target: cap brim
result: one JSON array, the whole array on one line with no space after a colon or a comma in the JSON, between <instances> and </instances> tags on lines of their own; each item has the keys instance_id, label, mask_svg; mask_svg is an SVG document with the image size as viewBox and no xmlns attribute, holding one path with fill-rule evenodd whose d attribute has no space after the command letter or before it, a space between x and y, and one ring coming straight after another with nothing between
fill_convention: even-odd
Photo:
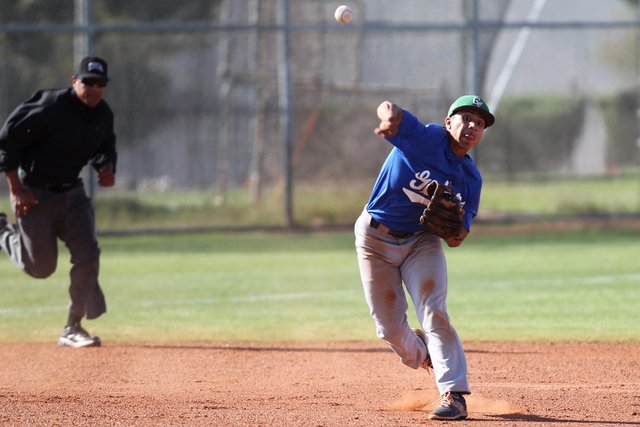
<instances>
[{"instance_id":1,"label":"cap brim","mask_svg":"<svg viewBox=\"0 0 640 427\"><path fill-rule=\"evenodd\" d=\"M95 73L81 73L76 76L79 78L99 78L107 81L111 80L107 77L106 77L103 75Z\"/></svg>"}]
</instances>

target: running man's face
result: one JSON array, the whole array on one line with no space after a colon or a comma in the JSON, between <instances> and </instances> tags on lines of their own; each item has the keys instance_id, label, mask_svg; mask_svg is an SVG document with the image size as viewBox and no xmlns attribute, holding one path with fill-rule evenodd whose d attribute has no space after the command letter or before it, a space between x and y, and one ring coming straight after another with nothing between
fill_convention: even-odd
<instances>
[{"instance_id":1,"label":"running man's face","mask_svg":"<svg viewBox=\"0 0 640 427\"><path fill-rule=\"evenodd\" d=\"M73 87L80 101L82 102L90 108L95 107L103 98L107 81L99 78L79 78L73 75L72 79Z\"/></svg>"}]
</instances>

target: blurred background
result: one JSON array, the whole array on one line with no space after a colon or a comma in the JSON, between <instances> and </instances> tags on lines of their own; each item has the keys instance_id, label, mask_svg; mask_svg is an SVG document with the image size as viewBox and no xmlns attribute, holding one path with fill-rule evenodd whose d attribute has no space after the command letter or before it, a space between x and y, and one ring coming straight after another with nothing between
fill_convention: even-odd
<instances>
[{"instance_id":1,"label":"blurred background","mask_svg":"<svg viewBox=\"0 0 640 427\"><path fill-rule=\"evenodd\" d=\"M640 19L637 0L349 0L354 16L350 23L338 24L332 15L342 0L0 0L0 122L37 89L70 87L74 64L89 53L107 59L111 79L105 97L115 113L119 158L116 187L105 189L94 186L94 175L84 170L85 185L94 197L99 232L261 227L330 227L351 225L360 213L391 145L372 133L378 123L375 111L378 104L388 99L413 112L424 123L442 123L450 104L461 94L481 94L498 119L471 155L485 178L478 222L591 217L640 218L640 116ZM4 178L0 179L0 210L10 212L8 187Z\"/></svg>"}]
</instances>

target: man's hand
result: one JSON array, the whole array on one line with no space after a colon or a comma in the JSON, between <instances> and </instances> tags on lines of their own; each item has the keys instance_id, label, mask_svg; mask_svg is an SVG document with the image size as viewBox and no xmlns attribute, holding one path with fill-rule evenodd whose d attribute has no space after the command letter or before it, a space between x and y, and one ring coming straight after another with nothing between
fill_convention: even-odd
<instances>
[{"instance_id":1,"label":"man's hand","mask_svg":"<svg viewBox=\"0 0 640 427\"><path fill-rule=\"evenodd\" d=\"M14 213L16 217L21 217L21 215L27 212L34 205L39 203L35 198L32 192L23 188L17 170L6 172L7 181L9 185L11 202L14 208Z\"/></svg>"},{"instance_id":2,"label":"man's hand","mask_svg":"<svg viewBox=\"0 0 640 427\"><path fill-rule=\"evenodd\" d=\"M398 106L389 101L385 101L380 104L377 110L377 115L381 122L378 128L374 129L374 133L385 138L391 138L397 135L398 131L398 126L403 118L403 110Z\"/></svg>"},{"instance_id":3,"label":"man's hand","mask_svg":"<svg viewBox=\"0 0 640 427\"><path fill-rule=\"evenodd\" d=\"M451 246L449 240L460 236L464 229L463 211L460 202L457 198L452 188L444 184L441 184L433 179L424 190L430 198L430 202L420 218L420 223L427 229L437 236L446 241ZM465 238L461 238L460 242ZM455 243L454 239L451 243Z\"/></svg>"},{"instance_id":4,"label":"man's hand","mask_svg":"<svg viewBox=\"0 0 640 427\"><path fill-rule=\"evenodd\" d=\"M104 187L112 187L115 183L115 175L113 171L113 165L111 162L107 162L99 169L98 180L98 185Z\"/></svg>"},{"instance_id":5,"label":"man's hand","mask_svg":"<svg viewBox=\"0 0 640 427\"><path fill-rule=\"evenodd\" d=\"M35 198L31 191L22 188L18 190L11 192L11 202L14 207L14 213L16 217L21 217L21 215L27 212L34 205L38 204L38 202Z\"/></svg>"}]
</instances>

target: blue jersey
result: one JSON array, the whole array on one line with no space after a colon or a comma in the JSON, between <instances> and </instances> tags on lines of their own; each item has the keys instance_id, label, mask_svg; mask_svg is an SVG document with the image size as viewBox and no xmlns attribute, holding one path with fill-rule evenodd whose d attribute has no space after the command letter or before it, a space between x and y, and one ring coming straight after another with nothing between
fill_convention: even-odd
<instances>
[{"instance_id":1,"label":"blue jersey","mask_svg":"<svg viewBox=\"0 0 640 427\"><path fill-rule=\"evenodd\" d=\"M457 157L449 146L448 133L443 126L436 124L423 125L409 112L403 109L403 117L395 137L387 139L394 147L382 167L372 192L367 208L372 217L392 230L408 232L424 231L424 227L418 222L429 200L425 190L427 184L433 180L450 185L464 208L464 227L470 230L472 220L477 214L482 184L482 178L471 157L467 155L463 158Z\"/></svg>"}]
</instances>

